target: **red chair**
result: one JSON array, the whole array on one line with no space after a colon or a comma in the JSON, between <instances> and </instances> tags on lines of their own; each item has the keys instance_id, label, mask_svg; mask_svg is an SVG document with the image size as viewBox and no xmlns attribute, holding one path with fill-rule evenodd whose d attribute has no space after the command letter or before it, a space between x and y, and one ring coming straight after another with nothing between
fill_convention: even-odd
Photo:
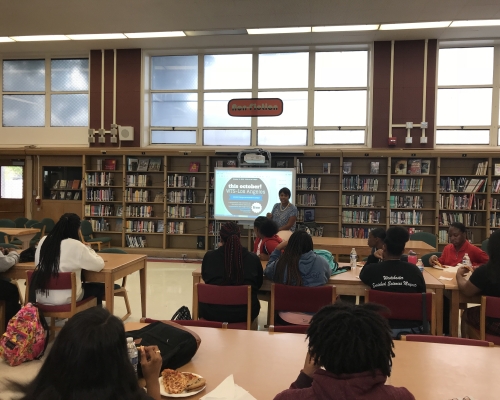
<instances>
[{"instance_id":1,"label":"red chair","mask_svg":"<svg viewBox=\"0 0 500 400\"><path fill-rule=\"evenodd\" d=\"M184 326L206 327L213 328L227 329L228 322L222 322L203 320L169 320L165 321L148 318L141 318L139 322L146 323L152 323L160 321L163 322L172 322Z\"/></svg>"},{"instance_id":2,"label":"red chair","mask_svg":"<svg viewBox=\"0 0 500 400\"><path fill-rule=\"evenodd\" d=\"M199 283L195 285L194 298L194 303L196 306L193 310L193 320L198 321L208 321L202 318L198 319L198 304L199 302L207 304L220 305L247 305L247 322L227 323L227 329L235 329L250 330L252 321L251 318L251 286L242 285L240 286L222 286Z\"/></svg>"},{"instance_id":3,"label":"red chair","mask_svg":"<svg viewBox=\"0 0 500 400\"><path fill-rule=\"evenodd\" d=\"M272 283L271 288L270 323L269 330L271 332L305 333L310 325L275 325L275 313L281 311L300 312L315 313L320 310L323 306L335 303L336 299L336 287L332 285L328 285L317 287L312 287L294 286Z\"/></svg>"},{"instance_id":4,"label":"red chair","mask_svg":"<svg viewBox=\"0 0 500 400\"><path fill-rule=\"evenodd\" d=\"M61 318L63 319L70 318L76 314L97 305L97 301L96 297L90 297L77 302L76 299L76 276L74 272L59 272L57 279L53 277L49 280L47 287L48 290L72 289L71 303L62 305L46 305L37 303L38 308L42 311L45 317L51 317L51 323L50 330L51 332L51 338L55 338L55 331L62 328L54 326L56 318ZM32 277L34 271L27 271L26 290L25 295L26 303L29 296L29 288Z\"/></svg>"},{"instance_id":5,"label":"red chair","mask_svg":"<svg viewBox=\"0 0 500 400\"><path fill-rule=\"evenodd\" d=\"M439 336L411 334L412 335L402 335L401 340L405 341L418 342L439 343L446 344L463 345L483 347L493 347L494 343L486 341L480 340L461 338L443 336Z\"/></svg>"},{"instance_id":6,"label":"red chair","mask_svg":"<svg viewBox=\"0 0 500 400\"><path fill-rule=\"evenodd\" d=\"M379 304L385 306L390 310L390 314L384 316L393 320L406 320L423 321L423 298L422 293L403 293L387 292L375 290L366 290L365 301ZM436 308L434 298L434 293L426 293L426 308L427 318L430 323L430 335L436 335Z\"/></svg>"},{"instance_id":7,"label":"red chair","mask_svg":"<svg viewBox=\"0 0 500 400\"><path fill-rule=\"evenodd\" d=\"M486 317L495 318L500 319L500 298L496 297L488 296L482 296L481 299L480 329L480 340L486 340L495 344L496 345L500 345L500 336L498 336L486 333Z\"/></svg>"}]
</instances>

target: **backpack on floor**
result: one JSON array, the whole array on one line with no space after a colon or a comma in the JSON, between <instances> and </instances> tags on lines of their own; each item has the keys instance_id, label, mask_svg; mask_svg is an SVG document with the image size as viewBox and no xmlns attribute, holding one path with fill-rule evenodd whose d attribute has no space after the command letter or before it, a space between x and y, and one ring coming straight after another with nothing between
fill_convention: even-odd
<instances>
[{"instance_id":1,"label":"backpack on floor","mask_svg":"<svg viewBox=\"0 0 500 400\"><path fill-rule=\"evenodd\" d=\"M40 310L31 303L29 303L21 308L17 314L9 320L5 333L0 338L0 357L3 357L9 365L16 366L26 361L30 361L36 359L40 359L43 355L47 346L50 334L48 325Z\"/></svg>"}]
</instances>

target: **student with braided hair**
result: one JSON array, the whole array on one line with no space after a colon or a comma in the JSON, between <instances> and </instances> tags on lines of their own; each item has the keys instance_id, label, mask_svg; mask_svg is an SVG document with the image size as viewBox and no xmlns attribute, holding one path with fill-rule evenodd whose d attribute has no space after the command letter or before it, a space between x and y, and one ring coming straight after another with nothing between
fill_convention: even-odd
<instances>
[{"instance_id":1,"label":"student with braided hair","mask_svg":"<svg viewBox=\"0 0 500 400\"><path fill-rule=\"evenodd\" d=\"M308 351L304 367L291 387L277 395L274 400L332 400L336 399L381 400L393 399L404 400L415 400L414 396L405 388L384 384L391 373L392 359L394 355L390 328L385 318L379 314L384 308L371 303L358 306L340 302L335 304L326 306L314 315L307 333Z\"/></svg>"},{"instance_id":2,"label":"student with braided hair","mask_svg":"<svg viewBox=\"0 0 500 400\"><path fill-rule=\"evenodd\" d=\"M241 245L239 228L237 224L233 222L226 222L220 229L221 244L218 249L206 253L203 259L201 271L203 280L207 284L224 286L231 285L250 285L252 289L252 305L251 316L253 320L257 317L260 311L260 303L257 297L257 293L262 285L263 279L263 271L261 263L257 255L248 251L246 248ZM239 306L215 305L199 303L199 315L207 320L225 322L242 322L246 321L247 311L246 306Z\"/></svg>"},{"instance_id":3,"label":"student with braided hair","mask_svg":"<svg viewBox=\"0 0 500 400\"><path fill-rule=\"evenodd\" d=\"M104 260L91 249L82 243L79 238L80 222L80 217L73 213L65 213L60 219L49 234L41 239L35 252L35 263L36 267L30 287L36 290L36 301L42 304L53 305L71 304L71 289L57 290L45 290L46 286L51 277L55 277L61 272L75 272L76 278L76 301L92 296L97 297L97 303L101 306L104 295L104 283L85 283L82 287L81 270L100 271L104 266Z\"/></svg>"}]
</instances>

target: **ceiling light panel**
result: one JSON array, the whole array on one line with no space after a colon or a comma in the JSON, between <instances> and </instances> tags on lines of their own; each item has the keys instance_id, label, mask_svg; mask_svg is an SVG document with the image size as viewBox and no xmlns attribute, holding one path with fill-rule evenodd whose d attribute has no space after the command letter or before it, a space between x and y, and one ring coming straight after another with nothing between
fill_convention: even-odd
<instances>
[{"instance_id":1,"label":"ceiling light panel","mask_svg":"<svg viewBox=\"0 0 500 400\"><path fill-rule=\"evenodd\" d=\"M380 25L380 30L394 30L417 29L440 28L448 27L452 21L438 21L436 22L426 22L408 23L388 24L384 24Z\"/></svg>"},{"instance_id":2,"label":"ceiling light panel","mask_svg":"<svg viewBox=\"0 0 500 400\"><path fill-rule=\"evenodd\" d=\"M451 27L464 27L483 26L496 26L500 25L500 20L467 20L465 21L453 21L450 26Z\"/></svg>"},{"instance_id":3,"label":"ceiling light panel","mask_svg":"<svg viewBox=\"0 0 500 400\"><path fill-rule=\"evenodd\" d=\"M14 42L14 40L8 37L0 37L0 43L5 42Z\"/></svg>"},{"instance_id":4,"label":"ceiling light panel","mask_svg":"<svg viewBox=\"0 0 500 400\"><path fill-rule=\"evenodd\" d=\"M112 34L81 34L65 35L72 40L93 40L114 39L126 39L126 36L122 33L116 33Z\"/></svg>"},{"instance_id":5,"label":"ceiling light panel","mask_svg":"<svg viewBox=\"0 0 500 400\"><path fill-rule=\"evenodd\" d=\"M378 24L373 24L375 25L356 25L334 26L320 26L312 27L312 32L329 32L352 31L363 31L378 30L379 26Z\"/></svg>"},{"instance_id":6,"label":"ceiling light panel","mask_svg":"<svg viewBox=\"0 0 500 400\"><path fill-rule=\"evenodd\" d=\"M273 34L296 33L310 33L311 31L311 27L289 27L285 28L267 28L251 29L247 29L248 34Z\"/></svg>"},{"instance_id":7,"label":"ceiling light panel","mask_svg":"<svg viewBox=\"0 0 500 400\"><path fill-rule=\"evenodd\" d=\"M123 34L128 38L132 39L137 38L155 38L172 37L176 37L185 36L185 33L182 31L172 31L168 32L149 32L127 33Z\"/></svg>"},{"instance_id":8,"label":"ceiling light panel","mask_svg":"<svg viewBox=\"0 0 500 400\"><path fill-rule=\"evenodd\" d=\"M70 40L64 35L35 35L31 36L15 36L9 37L12 39L17 42L22 42L43 41L55 41Z\"/></svg>"}]
</instances>

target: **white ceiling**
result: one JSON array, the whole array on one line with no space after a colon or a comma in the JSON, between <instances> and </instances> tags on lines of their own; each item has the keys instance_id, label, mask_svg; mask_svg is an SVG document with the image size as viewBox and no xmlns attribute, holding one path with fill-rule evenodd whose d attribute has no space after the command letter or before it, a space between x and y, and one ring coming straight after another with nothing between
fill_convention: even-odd
<instances>
[{"instance_id":1,"label":"white ceiling","mask_svg":"<svg viewBox=\"0 0 500 400\"><path fill-rule=\"evenodd\" d=\"M500 19L500 0L42 0L0 0L0 36L13 36L53 34L99 33L206 30L303 26L342 25L476 19ZM90 49L111 48L173 49L254 48L263 47L332 45L346 43L367 43L377 40L436 38L442 40L473 39L500 39L500 26L495 27L451 28L417 30L261 35L235 35L101 41L73 41L34 43L0 43L0 56L18 55L40 53L82 53Z\"/></svg>"}]
</instances>

